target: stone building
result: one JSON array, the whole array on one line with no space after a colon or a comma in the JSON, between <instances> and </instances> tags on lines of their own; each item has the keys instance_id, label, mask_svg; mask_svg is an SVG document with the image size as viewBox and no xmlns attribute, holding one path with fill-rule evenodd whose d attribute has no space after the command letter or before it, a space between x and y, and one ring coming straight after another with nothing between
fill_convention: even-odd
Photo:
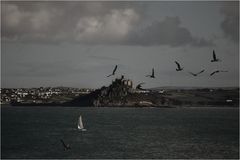
<instances>
[{"instance_id":1,"label":"stone building","mask_svg":"<svg viewBox=\"0 0 240 160\"><path fill-rule=\"evenodd\" d=\"M122 103L124 98L125 97L130 93L132 92L133 88L133 83L131 80L127 79L126 80L122 74L121 78L116 78L114 81L113 80L111 85L107 87L102 87L100 90L100 94L99 94L97 99L94 102L94 106L100 106L106 104L112 103L112 102L116 103L116 101L119 101L119 103Z\"/></svg>"}]
</instances>

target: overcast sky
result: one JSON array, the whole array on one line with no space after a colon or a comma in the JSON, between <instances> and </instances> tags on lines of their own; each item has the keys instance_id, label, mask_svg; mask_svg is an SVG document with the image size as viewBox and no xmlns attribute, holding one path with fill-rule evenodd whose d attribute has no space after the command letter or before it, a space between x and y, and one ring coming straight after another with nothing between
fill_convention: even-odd
<instances>
[{"instance_id":1,"label":"overcast sky","mask_svg":"<svg viewBox=\"0 0 240 160\"><path fill-rule=\"evenodd\" d=\"M113 79L122 75L133 80L134 85L141 82L146 82L143 88L166 86L194 86L205 87L238 86L239 78L239 2L207 1L198 2L190 1L175 2L171 1L146 2L82 2L78 1L66 2L1 2L1 87L24 87L57 86L98 88L109 85ZM213 48L221 62L211 63ZM226 70L229 72L220 73L210 77L210 73L217 69ZM185 68L180 72L176 71L175 59ZM199 72L202 68L206 70L196 78L187 72ZM115 76L106 78L112 71L115 65L119 65ZM155 68L155 80L144 76L150 74L153 67Z\"/></svg>"}]
</instances>

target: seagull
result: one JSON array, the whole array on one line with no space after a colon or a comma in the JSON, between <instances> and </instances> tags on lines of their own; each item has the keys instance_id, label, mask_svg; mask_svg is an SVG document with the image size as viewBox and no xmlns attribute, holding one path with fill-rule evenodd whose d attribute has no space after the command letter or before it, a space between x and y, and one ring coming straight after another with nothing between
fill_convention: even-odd
<instances>
[{"instance_id":1,"label":"seagull","mask_svg":"<svg viewBox=\"0 0 240 160\"><path fill-rule=\"evenodd\" d=\"M69 144L66 145L62 139L59 140L62 142L64 149L65 150L71 149Z\"/></svg>"},{"instance_id":2,"label":"seagull","mask_svg":"<svg viewBox=\"0 0 240 160\"><path fill-rule=\"evenodd\" d=\"M143 89L142 88L142 84L146 84L143 82L139 84L136 86L136 89L141 90L145 90Z\"/></svg>"},{"instance_id":3,"label":"seagull","mask_svg":"<svg viewBox=\"0 0 240 160\"><path fill-rule=\"evenodd\" d=\"M215 73L224 72L229 72L227 71L221 70L217 70L213 72L209 75L211 76L215 74Z\"/></svg>"},{"instance_id":4,"label":"seagull","mask_svg":"<svg viewBox=\"0 0 240 160\"><path fill-rule=\"evenodd\" d=\"M152 74L150 75L146 75L146 77L155 78L154 72L154 68L152 68Z\"/></svg>"},{"instance_id":5,"label":"seagull","mask_svg":"<svg viewBox=\"0 0 240 160\"><path fill-rule=\"evenodd\" d=\"M196 76L197 76L205 71L206 70L201 70L200 72L196 73L189 72L191 75Z\"/></svg>"},{"instance_id":6,"label":"seagull","mask_svg":"<svg viewBox=\"0 0 240 160\"><path fill-rule=\"evenodd\" d=\"M216 55L214 49L213 51L213 60L212 58L211 62L218 62L220 60L216 58Z\"/></svg>"},{"instance_id":7,"label":"seagull","mask_svg":"<svg viewBox=\"0 0 240 160\"><path fill-rule=\"evenodd\" d=\"M118 66L116 65L112 73L113 74L111 74L106 77L109 77L113 75L115 75L115 73L117 69Z\"/></svg>"},{"instance_id":8,"label":"seagull","mask_svg":"<svg viewBox=\"0 0 240 160\"><path fill-rule=\"evenodd\" d=\"M183 66L182 68L179 63L176 61L175 62L177 65L176 71L180 71L183 70Z\"/></svg>"}]
</instances>

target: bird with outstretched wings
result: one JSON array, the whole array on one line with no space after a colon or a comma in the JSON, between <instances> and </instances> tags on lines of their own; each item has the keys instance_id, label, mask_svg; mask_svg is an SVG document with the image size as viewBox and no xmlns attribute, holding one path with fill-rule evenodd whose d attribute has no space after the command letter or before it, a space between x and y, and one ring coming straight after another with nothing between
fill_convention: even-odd
<instances>
[{"instance_id":1,"label":"bird with outstretched wings","mask_svg":"<svg viewBox=\"0 0 240 160\"><path fill-rule=\"evenodd\" d=\"M117 69L118 66L116 65L112 73L113 74L111 74L106 77L109 77L113 75L115 75L115 73Z\"/></svg>"},{"instance_id":2,"label":"bird with outstretched wings","mask_svg":"<svg viewBox=\"0 0 240 160\"><path fill-rule=\"evenodd\" d=\"M229 71L221 70L217 70L213 72L209 75L211 76L217 73L222 72L227 72Z\"/></svg>"},{"instance_id":3,"label":"bird with outstretched wings","mask_svg":"<svg viewBox=\"0 0 240 160\"><path fill-rule=\"evenodd\" d=\"M176 60L175 62L177 66L176 71L180 71L183 70L183 66L182 68L181 66Z\"/></svg>"},{"instance_id":4,"label":"bird with outstretched wings","mask_svg":"<svg viewBox=\"0 0 240 160\"><path fill-rule=\"evenodd\" d=\"M150 75L146 75L146 77L155 78L154 69L153 67L152 69L152 74Z\"/></svg>"},{"instance_id":5,"label":"bird with outstretched wings","mask_svg":"<svg viewBox=\"0 0 240 160\"><path fill-rule=\"evenodd\" d=\"M213 56L212 54L213 58L212 56L213 60L212 58L211 62L218 62L220 60L218 59L217 59L214 49L213 51Z\"/></svg>"},{"instance_id":6,"label":"bird with outstretched wings","mask_svg":"<svg viewBox=\"0 0 240 160\"><path fill-rule=\"evenodd\" d=\"M143 82L139 84L136 86L136 89L140 90L144 90L142 87L143 84L146 84Z\"/></svg>"},{"instance_id":7,"label":"bird with outstretched wings","mask_svg":"<svg viewBox=\"0 0 240 160\"><path fill-rule=\"evenodd\" d=\"M196 76L197 76L205 71L204 69L202 70L201 71L197 73L189 72L191 75Z\"/></svg>"},{"instance_id":8,"label":"bird with outstretched wings","mask_svg":"<svg viewBox=\"0 0 240 160\"><path fill-rule=\"evenodd\" d=\"M62 140L64 139L60 139L61 142L64 148L64 150L72 149L71 148L69 144L64 144L66 143Z\"/></svg>"}]
</instances>

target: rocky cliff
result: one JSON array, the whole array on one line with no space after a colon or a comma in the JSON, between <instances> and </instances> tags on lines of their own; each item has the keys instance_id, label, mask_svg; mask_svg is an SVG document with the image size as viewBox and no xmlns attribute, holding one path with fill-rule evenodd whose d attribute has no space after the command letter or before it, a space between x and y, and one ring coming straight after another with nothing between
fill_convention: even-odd
<instances>
[{"instance_id":1,"label":"rocky cliff","mask_svg":"<svg viewBox=\"0 0 240 160\"><path fill-rule=\"evenodd\" d=\"M106 87L105 86L87 95L82 96L75 99L68 103L66 104L68 105L81 106L93 106L97 107L118 106L126 106L124 107L133 106L162 106L167 104L165 99L163 98L165 97L157 96L156 98L156 94L152 93L148 91L143 92L138 92L138 90L132 88L132 81L126 79L125 80L123 76L119 79L115 79L110 86Z\"/></svg>"}]
</instances>

